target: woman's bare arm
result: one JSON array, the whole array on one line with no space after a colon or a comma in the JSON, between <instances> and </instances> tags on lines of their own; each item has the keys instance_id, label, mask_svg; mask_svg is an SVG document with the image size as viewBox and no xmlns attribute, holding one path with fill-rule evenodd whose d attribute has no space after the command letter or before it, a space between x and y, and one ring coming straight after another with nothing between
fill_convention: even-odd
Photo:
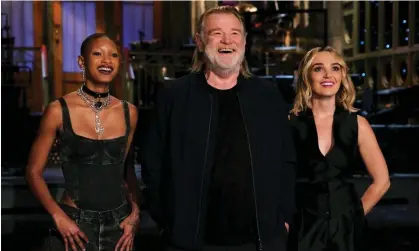
<instances>
[{"instance_id":1,"label":"woman's bare arm","mask_svg":"<svg viewBox=\"0 0 419 251\"><path fill-rule=\"evenodd\" d=\"M379 146L374 133L371 127L368 122L364 117L358 116L358 129L359 127L358 139L359 149L363 160L372 179L372 183L363 195L361 200L363 205L364 210L364 214L369 213L372 209L384 195L390 187L390 183L389 174L386 162L382 153Z\"/></svg>"},{"instance_id":2,"label":"woman's bare arm","mask_svg":"<svg viewBox=\"0 0 419 251\"><path fill-rule=\"evenodd\" d=\"M44 179L43 174L45 166L48 160L48 155L53 144L56 138L56 133L62 122L62 116L61 107L58 101L55 101L49 104L44 113L40 123L38 134L32 146L26 170L26 178L30 188L34 194L45 208L53 217L64 214L64 213L54 199L51 194Z\"/></svg>"},{"instance_id":3,"label":"woman's bare arm","mask_svg":"<svg viewBox=\"0 0 419 251\"><path fill-rule=\"evenodd\" d=\"M139 214L139 206L137 190L138 181L136 176L134 164L134 147L132 143L133 139L136 129L138 117L138 112L136 107L130 104L129 108L131 128L129 137L128 142L128 146L129 155L127 152L128 158L126 161L126 181L128 188L129 195L129 199L131 203L133 213Z\"/></svg>"},{"instance_id":4,"label":"woman's bare arm","mask_svg":"<svg viewBox=\"0 0 419 251\"><path fill-rule=\"evenodd\" d=\"M128 188L128 193L127 198L131 205L132 209L130 215L121 222L120 227L124 233L121 237L117 243L115 250L132 250L134 239L135 233L138 229L139 225L139 216L140 210L138 202L137 191L137 180L135 172L134 161L134 147L132 144L133 137L135 133L137 123L138 115L137 108L129 103L130 125L131 128L130 133L128 140L128 146L127 148L125 165L126 173L125 177Z\"/></svg>"}]
</instances>

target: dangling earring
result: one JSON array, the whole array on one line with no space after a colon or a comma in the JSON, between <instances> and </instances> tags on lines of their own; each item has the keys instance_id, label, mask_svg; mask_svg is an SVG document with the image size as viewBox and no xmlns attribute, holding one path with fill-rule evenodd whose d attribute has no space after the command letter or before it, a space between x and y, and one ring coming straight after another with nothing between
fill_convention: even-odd
<instances>
[{"instance_id":1,"label":"dangling earring","mask_svg":"<svg viewBox=\"0 0 419 251\"><path fill-rule=\"evenodd\" d=\"M85 81L85 70L83 67L82 72L82 78L84 84Z\"/></svg>"}]
</instances>

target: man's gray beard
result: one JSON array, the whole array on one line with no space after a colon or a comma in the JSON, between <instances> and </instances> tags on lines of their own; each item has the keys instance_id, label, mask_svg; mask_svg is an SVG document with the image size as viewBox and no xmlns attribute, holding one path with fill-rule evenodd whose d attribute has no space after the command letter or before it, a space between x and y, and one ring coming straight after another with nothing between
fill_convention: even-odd
<instances>
[{"instance_id":1,"label":"man's gray beard","mask_svg":"<svg viewBox=\"0 0 419 251\"><path fill-rule=\"evenodd\" d=\"M239 72L240 70L240 65L238 65L235 67L227 69L225 69L218 67L210 62L209 61L208 68L208 69L212 71L216 74L222 77L227 77L234 73Z\"/></svg>"},{"instance_id":2,"label":"man's gray beard","mask_svg":"<svg viewBox=\"0 0 419 251\"><path fill-rule=\"evenodd\" d=\"M213 64L209 58L206 53L204 53L205 61L207 69L211 70L212 71L216 74L222 77L227 77L232 74L240 71L244 58L244 52L243 54L238 62L236 66L228 69L225 69L220 67L215 64Z\"/></svg>"}]
</instances>

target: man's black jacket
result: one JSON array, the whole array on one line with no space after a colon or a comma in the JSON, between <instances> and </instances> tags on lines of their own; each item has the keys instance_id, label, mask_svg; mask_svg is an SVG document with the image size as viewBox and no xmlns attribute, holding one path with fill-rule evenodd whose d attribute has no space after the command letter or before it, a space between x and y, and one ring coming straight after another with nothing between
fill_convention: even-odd
<instances>
[{"instance_id":1,"label":"man's black jacket","mask_svg":"<svg viewBox=\"0 0 419 251\"><path fill-rule=\"evenodd\" d=\"M216 118L211 110L217 106L207 84L203 73L193 73L173 81L160 91L155 113L142 154L142 178L146 185L144 193L152 217L166 233L172 246L198 251L202 246L207 194L215 140L211 135L211 125ZM257 226L259 235L259 245L275 238L286 238L285 222L291 223L294 212L295 151L287 116L287 107L278 89L271 83L255 77L246 78L239 76L240 86L238 97L248 136L249 146L253 176Z\"/></svg>"}]
</instances>

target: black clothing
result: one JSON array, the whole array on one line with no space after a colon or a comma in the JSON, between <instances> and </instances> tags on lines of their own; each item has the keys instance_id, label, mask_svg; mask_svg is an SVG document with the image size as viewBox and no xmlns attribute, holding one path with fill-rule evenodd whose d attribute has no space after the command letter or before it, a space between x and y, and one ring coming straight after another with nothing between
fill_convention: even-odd
<instances>
[{"instance_id":1,"label":"black clothing","mask_svg":"<svg viewBox=\"0 0 419 251\"><path fill-rule=\"evenodd\" d=\"M108 210L119 206L126 202L126 191L124 183L124 172L125 156L130 128L130 117L127 103L123 101L123 105L125 117L126 127L125 135L114 139L102 140L91 139L75 134L72 128L68 106L62 97L59 101L62 107L62 113L63 129L60 133L59 137L60 143L60 159L62 162L62 168L65 181L65 189L67 193L78 208L83 209L101 211Z\"/></svg>"},{"instance_id":2,"label":"black clothing","mask_svg":"<svg viewBox=\"0 0 419 251\"><path fill-rule=\"evenodd\" d=\"M260 250L256 243L248 243L247 244L239 245L204 245L202 251L258 251ZM268 250L277 251L286 250L285 244L282 238L276 238L264 244L262 250ZM163 251L188 251L190 250L172 247L168 247Z\"/></svg>"},{"instance_id":3,"label":"black clothing","mask_svg":"<svg viewBox=\"0 0 419 251\"><path fill-rule=\"evenodd\" d=\"M191 73L166 85L159 94L154 120L148 133L147 143L142 152L142 177L147 187L144 193L151 217L164 229L170 245L184 249L201 250L204 244L205 221L207 212L208 192L210 172L214 162L214 154L216 137L212 129L217 123L218 115L213 113L212 108L218 105L206 81L204 73ZM294 176L295 154L287 116L287 109L279 90L271 83L255 77L245 78L240 75L237 95L248 137L251 166L253 170L252 177L254 181L254 198L258 239L258 244L263 248L263 244L275 238L280 238L285 242L287 233L283 221L290 222L294 213Z\"/></svg>"},{"instance_id":4,"label":"black clothing","mask_svg":"<svg viewBox=\"0 0 419 251\"><path fill-rule=\"evenodd\" d=\"M329 152L325 156L319 151L317 132L313 115L311 110L304 111L297 116L292 116L291 121L296 148L298 164L298 170L297 175L298 181L296 194L298 211L297 221L298 243L298 251L332 250L337 251L357 251L362 249L362 238L365 220L360 198L357 194L353 185L349 181L358 163L358 129L357 114L345 111L337 106L334 116L332 133L334 142Z\"/></svg>"},{"instance_id":5,"label":"black clothing","mask_svg":"<svg viewBox=\"0 0 419 251\"><path fill-rule=\"evenodd\" d=\"M131 212L131 207L126 203L125 203L117 208L105 211L94 211L78 209L64 204L60 204L61 209L74 221L75 221L82 232L85 233L90 243L87 243L82 240L83 244L85 245L86 251L114 251L117 243L122 236L123 232L119 225ZM65 250L65 243L59 231L55 228L51 228L49 235L44 244L43 250L48 251L61 251ZM72 250L70 244L68 250Z\"/></svg>"},{"instance_id":6,"label":"black clothing","mask_svg":"<svg viewBox=\"0 0 419 251\"><path fill-rule=\"evenodd\" d=\"M255 206L253 193L252 174L250 159L249 145L238 98L237 97L237 87L241 84L239 83L231 89L227 90L219 90L214 88L213 95L218 104L218 109L213 109L218 115L218 124L216 127L216 145L214 155L214 164L212 168L209 187L208 210L207 208L205 242L209 244L222 245L239 245L257 241L257 234L255 220Z\"/></svg>"},{"instance_id":7,"label":"black clothing","mask_svg":"<svg viewBox=\"0 0 419 251\"><path fill-rule=\"evenodd\" d=\"M122 100L126 125L125 135L114 139L102 140L91 139L75 134L72 128L69 109L65 100L61 97L59 101L62 108L62 114L63 128L59 135L60 145L60 156L65 182L65 190L77 207L73 207L63 204L59 204L62 209L78 226L87 236L89 243L84 243L87 251L107 251L114 250L117 243L123 234L122 230L119 225L131 212L131 208L127 201L124 178L125 156L130 128L130 116L127 102ZM44 246L44 250L64 250L64 241L56 228L50 228L50 234Z\"/></svg>"}]
</instances>

